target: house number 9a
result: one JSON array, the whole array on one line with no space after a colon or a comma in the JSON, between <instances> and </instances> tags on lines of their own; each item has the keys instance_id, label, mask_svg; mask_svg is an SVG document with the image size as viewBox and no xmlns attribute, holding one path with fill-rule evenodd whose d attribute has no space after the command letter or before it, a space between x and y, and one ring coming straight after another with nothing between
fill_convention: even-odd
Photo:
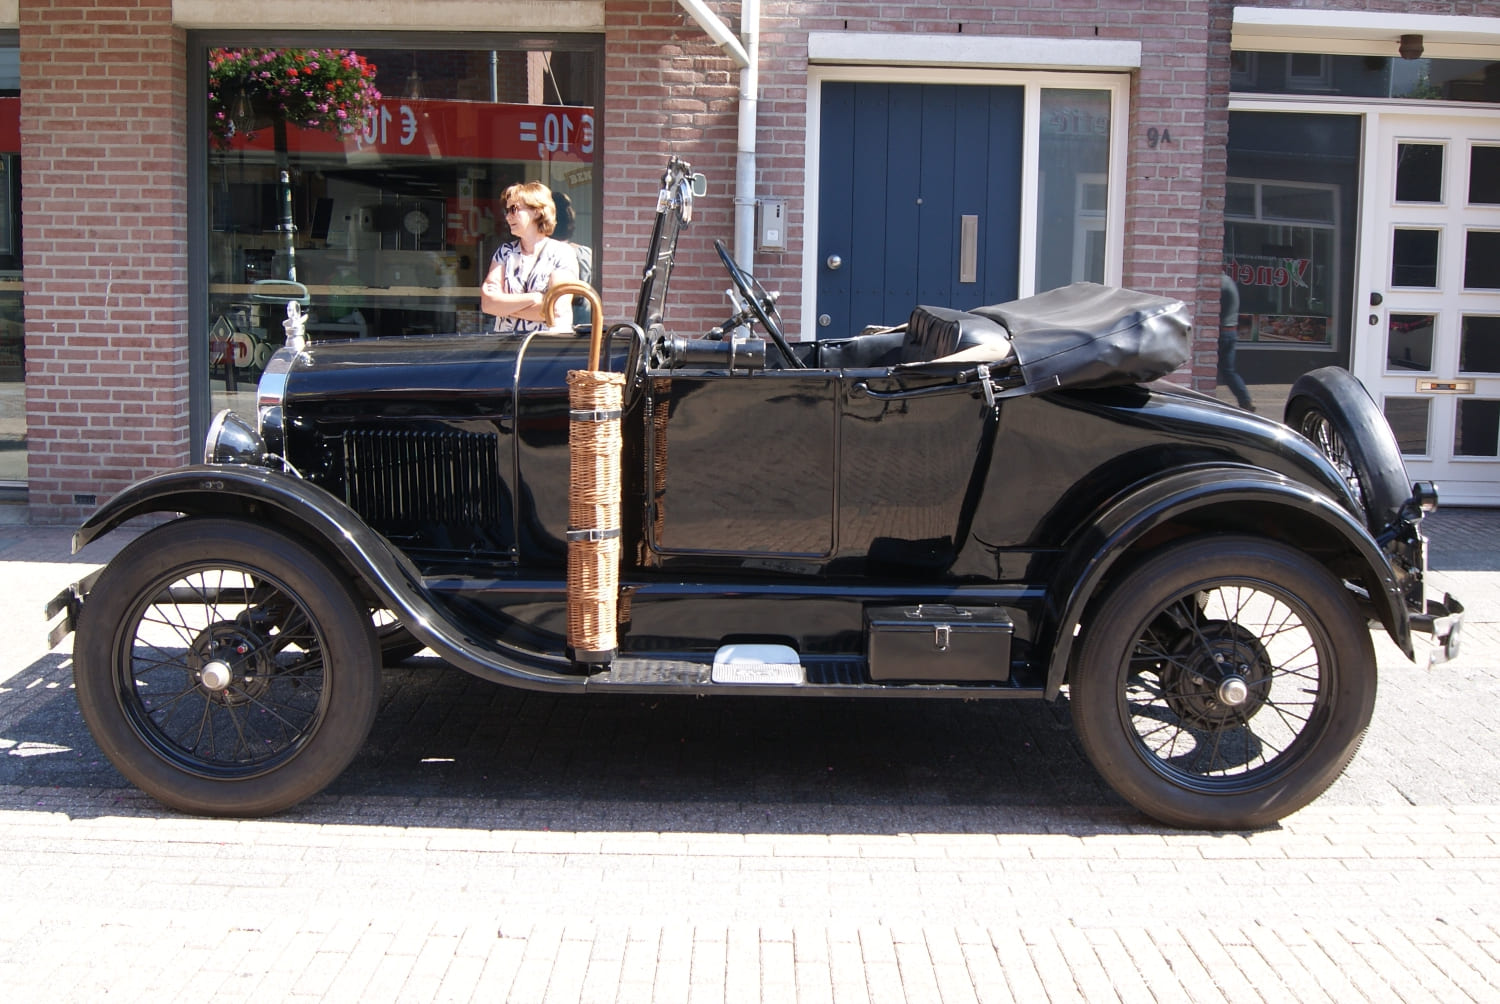
<instances>
[{"instance_id":1,"label":"house number 9a","mask_svg":"<svg viewBox=\"0 0 1500 1004\"><path fill-rule=\"evenodd\" d=\"M1164 128L1159 130L1154 126L1148 128L1146 135L1148 146L1154 150L1159 144L1168 143L1172 143L1172 138L1169 129Z\"/></svg>"}]
</instances>

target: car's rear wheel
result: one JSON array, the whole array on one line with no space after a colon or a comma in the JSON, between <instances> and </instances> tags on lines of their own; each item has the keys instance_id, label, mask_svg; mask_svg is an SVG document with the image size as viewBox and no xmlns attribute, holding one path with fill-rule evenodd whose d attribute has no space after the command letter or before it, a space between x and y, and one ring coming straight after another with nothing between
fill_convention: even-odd
<instances>
[{"instance_id":1,"label":"car's rear wheel","mask_svg":"<svg viewBox=\"0 0 1500 1004\"><path fill-rule=\"evenodd\" d=\"M280 532L239 520L185 518L154 529L127 546L103 572L82 607L75 650L75 680L80 708L100 748L129 780L170 807L201 814L249 816L282 811L323 789L347 766L367 737L378 705L380 654L368 613L343 576L307 547Z\"/></svg>"},{"instance_id":2,"label":"car's rear wheel","mask_svg":"<svg viewBox=\"0 0 1500 1004\"><path fill-rule=\"evenodd\" d=\"M1306 555L1276 542L1241 536L1196 537L1167 547L1118 581L1088 618L1070 686L1071 710L1082 747L1106 781L1141 811L1170 825L1219 829L1261 828L1308 804L1337 779L1352 759L1372 717L1376 688L1375 658L1369 630L1341 582Z\"/></svg>"},{"instance_id":3,"label":"car's rear wheel","mask_svg":"<svg viewBox=\"0 0 1500 1004\"><path fill-rule=\"evenodd\" d=\"M1286 424L1316 444L1345 478L1361 507L1369 529L1376 534L1390 524L1410 494L1411 487L1397 443L1386 420L1364 386L1351 373L1339 367L1323 367L1303 375L1293 385L1284 414Z\"/></svg>"}]
</instances>

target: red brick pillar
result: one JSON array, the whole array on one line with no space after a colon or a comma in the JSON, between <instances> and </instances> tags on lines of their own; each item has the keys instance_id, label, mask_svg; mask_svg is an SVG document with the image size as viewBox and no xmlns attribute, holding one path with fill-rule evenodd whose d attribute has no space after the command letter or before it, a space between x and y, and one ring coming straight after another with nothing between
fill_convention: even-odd
<instances>
[{"instance_id":1,"label":"red brick pillar","mask_svg":"<svg viewBox=\"0 0 1500 1004\"><path fill-rule=\"evenodd\" d=\"M30 504L32 521L74 521L139 477L188 462L190 454L187 285L185 35L171 24L172 0L20 0L21 100L24 268Z\"/></svg>"}]
</instances>

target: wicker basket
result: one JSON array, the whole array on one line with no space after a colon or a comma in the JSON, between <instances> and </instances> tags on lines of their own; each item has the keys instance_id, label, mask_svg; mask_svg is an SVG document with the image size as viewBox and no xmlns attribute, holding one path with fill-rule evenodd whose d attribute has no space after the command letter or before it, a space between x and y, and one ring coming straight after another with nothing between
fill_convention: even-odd
<instances>
[{"instance_id":1,"label":"wicker basket","mask_svg":"<svg viewBox=\"0 0 1500 1004\"><path fill-rule=\"evenodd\" d=\"M620 471L622 450L621 417L625 377L600 368L603 345L602 305L596 292L583 283L565 282L549 288L542 305L543 316L552 316L553 303L563 295L584 296L592 308L592 337L587 369L567 372L570 408L569 438L570 458L569 513L567 536L567 645L573 661L592 664L609 663L616 655L621 534L620 511L621 488Z\"/></svg>"},{"instance_id":2,"label":"wicker basket","mask_svg":"<svg viewBox=\"0 0 1500 1004\"><path fill-rule=\"evenodd\" d=\"M617 646L616 631L620 554L620 474L622 443L620 416L623 402L624 374L578 370L567 372L570 406L570 467L567 586L568 594L567 641L576 662L609 662Z\"/></svg>"}]
</instances>

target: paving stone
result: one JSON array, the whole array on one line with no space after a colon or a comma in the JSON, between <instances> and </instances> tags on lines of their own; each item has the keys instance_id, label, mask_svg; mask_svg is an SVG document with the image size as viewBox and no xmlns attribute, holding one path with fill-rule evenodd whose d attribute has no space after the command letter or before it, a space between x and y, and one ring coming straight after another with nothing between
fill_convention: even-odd
<instances>
[{"instance_id":1,"label":"paving stone","mask_svg":"<svg viewBox=\"0 0 1500 1004\"><path fill-rule=\"evenodd\" d=\"M1464 655L1429 673L1382 642L1376 719L1354 765L1321 799L1276 827L1255 833L1193 834L1151 825L1104 787L1072 737L1067 704L815 701L570 700L501 689L420 659L384 674L382 716L367 748L329 791L278 817L249 821L194 819L167 811L125 783L94 746L76 710L66 649L46 653L40 621L0 634L0 981L7 1004L77 1000L545 1000L967 1001L1488 1000L1500 978L1500 764L1479 752L1500 745L1500 511L1442 511L1433 518L1433 581L1469 605ZM0 606L31 611L36 595L85 574L104 551L68 561L63 529L0 528ZM420 763L434 747L462 755L440 773Z\"/></svg>"}]
</instances>

